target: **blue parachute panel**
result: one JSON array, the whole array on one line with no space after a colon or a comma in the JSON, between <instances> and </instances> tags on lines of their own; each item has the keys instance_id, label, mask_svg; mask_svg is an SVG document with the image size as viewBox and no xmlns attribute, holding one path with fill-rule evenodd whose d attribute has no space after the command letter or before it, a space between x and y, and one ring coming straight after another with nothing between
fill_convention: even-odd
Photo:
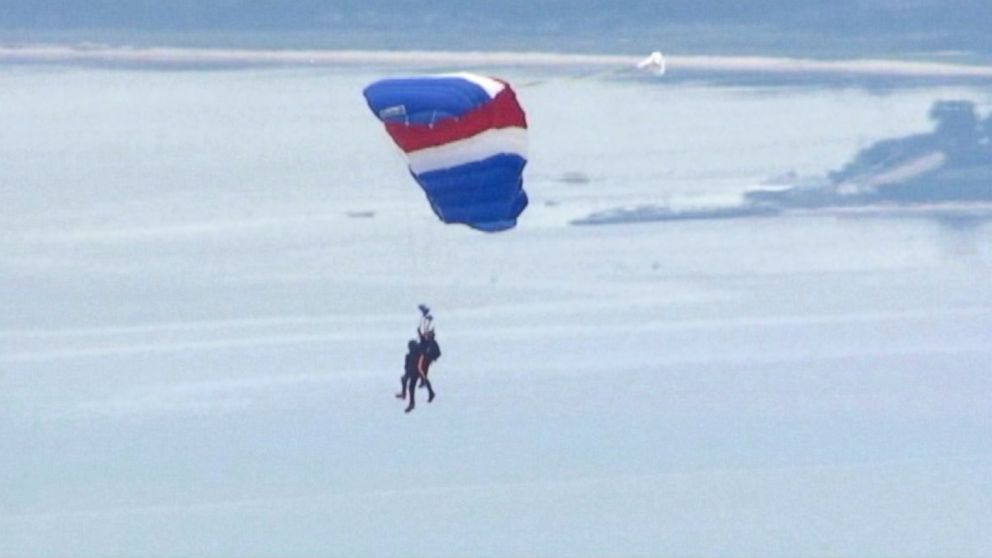
<instances>
[{"instance_id":1,"label":"blue parachute panel","mask_svg":"<svg viewBox=\"0 0 992 558\"><path fill-rule=\"evenodd\" d=\"M404 122L424 124L431 124L445 118L455 117L465 114L490 101L490 96L482 87L470 81L456 77L433 77L431 78L403 78L387 79L376 82L367 87L364 93L371 110L384 122Z\"/></svg>"},{"instance_id":2,"label":"blue parachute panel","mask_svg":"<svg viewBox=\"0 0 992 558\"><path fill-rule=\"evenodd\" d=\"M522 172L526 162L521 156L509 154L501 154L483 160L414 176L425 192L435 213L445 222L465 224L477 229L492 232L508 229L516 225L517 218L527 206L528 199L523 189Z\"/></svg>"}]
</instances>

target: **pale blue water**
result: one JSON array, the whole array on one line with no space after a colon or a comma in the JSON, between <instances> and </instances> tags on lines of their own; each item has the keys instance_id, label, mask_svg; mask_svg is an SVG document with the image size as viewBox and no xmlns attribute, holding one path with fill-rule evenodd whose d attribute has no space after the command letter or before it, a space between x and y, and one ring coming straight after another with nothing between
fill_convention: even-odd
<instances>
[{"instance_id":1,"label":"pale blue water","mask_svg":"<svg viewBox=\"0 0 992 558\"><path fill-rule=\"evenodd\" d=\"M823 556L987 556L992 550L987 522L992 508L992 378L992 229L986 220L920 219L895 211L868 218L814 214L762 219L574 227L571 219L620 205L731 203L755 183L790 172L812 177L843 166L860 149L880 139L929 130L926 112L936 98L969 98L986 114L992 104L987 90L952 85L875 91L842 87L724 87L659 81L615 81L507 67L502 75L514 83L541 82L518 91L530 120L532 151L526 179L532 202L516 231L494 236L438 224L360 95L361 86L392 69L343 68L177 72L22 66L0 68L0 545L0 555L377 556ZM440 399L406 417L395 398L403 348L416 323L415 304L434 304L444 355L433 372Z\"/></svg>"}]
</instances>

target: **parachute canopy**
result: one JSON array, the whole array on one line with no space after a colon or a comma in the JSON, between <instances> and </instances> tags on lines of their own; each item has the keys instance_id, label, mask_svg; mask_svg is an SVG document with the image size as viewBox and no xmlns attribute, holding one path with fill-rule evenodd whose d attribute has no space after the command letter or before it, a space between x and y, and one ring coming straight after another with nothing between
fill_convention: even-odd
<instances>
[{"instance_id":1,"label":"parachute canopy","mask_svg":"<svg viewBox=\"0 0 992 558\"><path fill-rule=\"evenodd\" d=\"M459 73L417 77L384 79L365 87L364 95L372 112L383 122L388 133L406 155L410 172L423 189L436 215L446 223L460 223L485 232L502 231L513 227L529 201L523 189L522 172L526 162L526 118L509 83L496 79L469 73Z\"/></svg>"}]
</instances>

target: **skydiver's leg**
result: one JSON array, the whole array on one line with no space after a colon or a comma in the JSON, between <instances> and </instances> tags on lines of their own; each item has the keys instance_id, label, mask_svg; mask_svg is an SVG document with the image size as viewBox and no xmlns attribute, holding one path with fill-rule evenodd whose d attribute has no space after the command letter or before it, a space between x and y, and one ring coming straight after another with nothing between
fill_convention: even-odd
<instances>
[{"instance_id":1,"label":"skydiver's leg","mask_svg":"<svg viewBox=\"0 0 992 558\"><path fill-rule=\"evenodd\" d=\"M396 394L396 398L401 399L406 399L407 383L407 376L404 374L401 378L401 393Z\"/></svg>"},{"instance_id":2,"label":"skydiver's leg","mask_svg":"<svg viewBox=\"0 0 992 558\"><path fill-rule=\"evenodd\" d=\"M407 378L408 380L409 404L405 411L407 413L413 410L415 406L415 390L417 377L412 375Z\"/></svg>"},{"instance_id":3,"label":"skydiver's leg","mask_svg":"<svg viewBox=\"0 0 992 558\"><path fill-rule=\"evenodd\" d=\"M425 378L423 381L426 386L428 390L429 395L428 396L428 403L432 402L433 401L435 397L435 393L430 382L430 381Z\"/></svg>"}]
</instances>

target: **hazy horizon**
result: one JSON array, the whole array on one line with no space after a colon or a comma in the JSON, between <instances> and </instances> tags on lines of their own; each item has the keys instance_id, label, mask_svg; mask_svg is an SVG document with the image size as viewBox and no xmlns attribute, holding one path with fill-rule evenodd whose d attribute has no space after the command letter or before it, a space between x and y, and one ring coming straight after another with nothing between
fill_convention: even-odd
<instances>
[{"instance_id":1,"label":"hazy horizon","mask_svg":"<svg viewBox=\"0 0 992 558\"><path fill-rule=\"evenodd\" d=\"M732 5L712 0L702 2L630 0L615 2L584 2L500 0L469 6L455 0L421 3L392 0L310 0L288 3L268 1L216 0L161 3L148 0L58 1L54 0L30 1L5 0L0 6L0 41L60 40L179 43L200 46L260 45L305 48L330 48L361 44L367 48L420 49L519 50L525 48L562 52L635 53L657 49L695 53L738 52L820 57L829 55L918 57L925 56L987 57L992 51L987 38L992 18L992 4L960 0L956 2L917 1L909 4L887 0L833 2L829 4L778 0Z\"/></svg>"}]
</instances>

